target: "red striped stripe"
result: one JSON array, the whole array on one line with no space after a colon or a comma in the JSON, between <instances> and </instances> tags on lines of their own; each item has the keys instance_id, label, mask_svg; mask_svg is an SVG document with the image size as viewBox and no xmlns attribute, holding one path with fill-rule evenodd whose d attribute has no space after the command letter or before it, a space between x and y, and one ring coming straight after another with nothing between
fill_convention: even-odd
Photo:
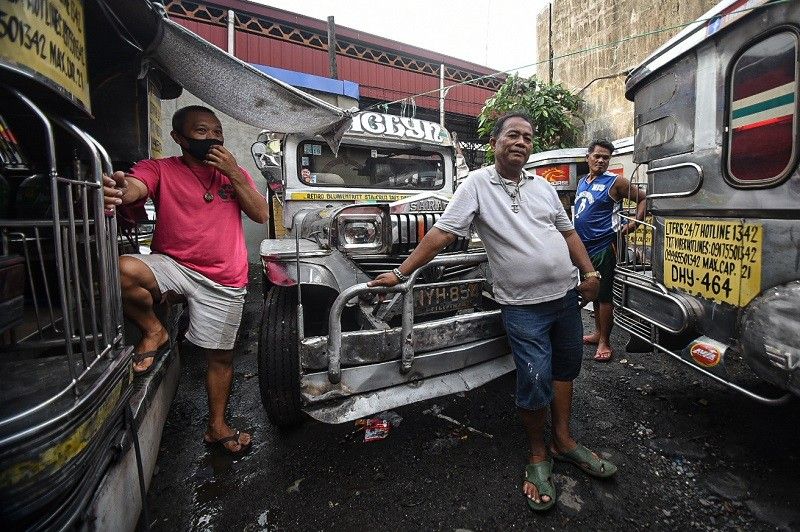
<instances>
[{"instance_id":1,"label":"red striped stripe","mask_svg":"<svg viewBox=\"0 0 800 532\"><path fill-rule=\"evenodd\" d=\"M791 122L793 118L793 115L785 115L787 116L778 117L769 119L738 127L733 130L739 132L745 131L756 128L761 127L778 124L784 123Z\"/></svg>"}]
</instances>

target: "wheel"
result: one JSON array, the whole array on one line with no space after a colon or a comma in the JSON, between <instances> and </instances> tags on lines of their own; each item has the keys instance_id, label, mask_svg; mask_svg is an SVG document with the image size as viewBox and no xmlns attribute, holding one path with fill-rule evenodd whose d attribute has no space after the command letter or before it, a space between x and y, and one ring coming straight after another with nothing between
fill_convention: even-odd
<instances>
[{"instance_id":1,"label":"wheel","mask_svg":"<svg viewBox=\"0 0 800 532\"><path fill-rule=\"evenodd\" d=\"M286 427L298 424L303 420L302 403L300 392L300 363L298 351L297 304L296 287L286 287L272 286L266 292L262 308L258 352L259 384L262 402L266 410L270 422L279 427Z\"/></svg>"}]
</instances>

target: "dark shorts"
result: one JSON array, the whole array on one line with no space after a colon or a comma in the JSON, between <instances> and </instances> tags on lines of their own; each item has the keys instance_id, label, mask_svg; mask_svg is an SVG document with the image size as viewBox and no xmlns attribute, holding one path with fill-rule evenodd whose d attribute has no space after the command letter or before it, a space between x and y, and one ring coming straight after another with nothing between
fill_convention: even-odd
<instances>
[{"instance_id":1,"label":"dark shorts","mask_svg":"<svg viewBox=\"0 0 800 532\"><path fill-rule=\"evenodd\" d=\"M615 245L610 245L604 250L590 257L592 263L594 267L601 275L600 285L598 294L597 301L601 303L611 303L613 298L613 280L616 261Z\"/></svg>"},{"instance_id":2,"label":"dark shorts","mask_svg":"<svg viewBox=\"0 0 800 532\"><path fill-rule=\"evenodd\" d=\"M502 315L517 370L516 403L519 408L535 410L548 406L553 400L552 381L572 381L579 375L583 352L582 337L583 333L577 291L571 289L564 297L553 301L530 305L502 305Z\"/></svg>"}]
</instances>

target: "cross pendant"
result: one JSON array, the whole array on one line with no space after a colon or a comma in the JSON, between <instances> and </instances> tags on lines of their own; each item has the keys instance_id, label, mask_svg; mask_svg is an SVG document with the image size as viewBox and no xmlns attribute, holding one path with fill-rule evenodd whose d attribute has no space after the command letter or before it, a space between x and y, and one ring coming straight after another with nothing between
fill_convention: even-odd
<instances>
[{"instance_id":1,"label":"cross pendant","mask_svg":"<svg viewBox=\"0 0 800 532\"><path fill-rule=\"evenodd\" d=\"M512 198L511 208L512 212L517 213L519 212L519 204L518 204L516 196Z\"/></svg>"}]
</instances>

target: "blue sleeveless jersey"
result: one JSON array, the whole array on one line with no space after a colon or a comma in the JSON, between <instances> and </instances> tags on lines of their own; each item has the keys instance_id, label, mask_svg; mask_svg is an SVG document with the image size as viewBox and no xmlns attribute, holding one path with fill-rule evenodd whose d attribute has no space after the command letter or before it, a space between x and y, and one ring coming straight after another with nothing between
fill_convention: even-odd
<instances>
[{"instance_id":1,"label":"blue sleeveless jersey","mask_svg":"<svg viewBox=\"0 0 800 532\"><path fill-rule=\"evenodd\" d=\"M593 256L609 247L616 239L616 233L619 229L619 212L620 202L615 201L609 194L617 178L616 174L608 172L595 178L591 183L587 183L586 175L579 182L576 193L573 224L585 246L589 255Z\"/></svg>"}]
</instances>

